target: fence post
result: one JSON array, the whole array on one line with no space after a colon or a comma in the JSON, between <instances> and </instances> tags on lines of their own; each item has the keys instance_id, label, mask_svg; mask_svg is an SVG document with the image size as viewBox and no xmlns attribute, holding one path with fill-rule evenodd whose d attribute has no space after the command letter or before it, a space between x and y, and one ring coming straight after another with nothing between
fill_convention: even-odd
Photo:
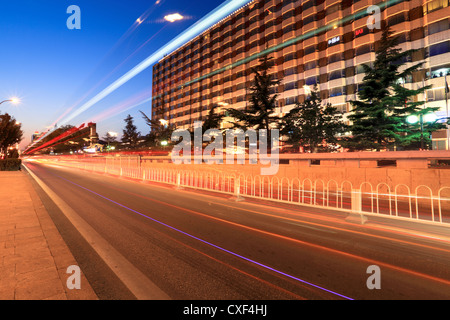
<instances>
[{"instance_id":1,"label":"fence post","mask_svg":"<svg viewBox=\"0 0 450 320\"><path fill-rule=\"evenodd\" d=\"M240 176L234 180L234 195L229 199L233 200L238 201L243 201L244 199L240 194Z\"/></svg>"},{"instance_id":2,"label":"fence post","mask_svg":"<svg viewBox=\"0 0 450 320\"><path fill-rule=\"evenodd\" d=\"M351 194L351 211L345 220L349 222L355 222L353 223L363 224L367 221L367 217L364 216L362 212L362 196L361 189L352 189Z\"/></svg>"},{"instance_id":3,"label":"fence post","mask_svg":"<svg viewBox=\"0 0 450 320\"><path fill-rule=\"evenodd\" d=\"M177 173L176 180L176 189L179 189L180 190L185 188L181 187L181 174L179 173Z\"/></svg>"}]
</instances>

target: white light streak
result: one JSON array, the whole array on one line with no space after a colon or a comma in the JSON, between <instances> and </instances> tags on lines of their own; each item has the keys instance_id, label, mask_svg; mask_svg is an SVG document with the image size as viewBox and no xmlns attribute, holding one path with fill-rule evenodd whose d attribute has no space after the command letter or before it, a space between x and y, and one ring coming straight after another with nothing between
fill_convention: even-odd
<instances>
[{"instance_id":1,"label":"white light streak","mask_svg":"<svg viewBox=\"0 0 450 320\"><path fill-rule=\"evenodd\" d=\"M122 76L99 93L76 110L66 118L61 121L60 125L68 124L73 119L90 108L133 78L168 54L181 46L188 41L201 33L219 21L253 0L228 0L201 19L174 39L151 55Z\"/></svg>"},{"instance_id":2,"label":"white light streak","mask_svg":"<svg viewBox=\"0 0 450 320\"><path fill-rule=\"evenodd\" d=\"M170 22L174 22L178 20L182 20L184 17L181 15L177 13L173 13L175 14L172 14L164 16L164 18L165 20Z\"/></svg>"}]
</instances>

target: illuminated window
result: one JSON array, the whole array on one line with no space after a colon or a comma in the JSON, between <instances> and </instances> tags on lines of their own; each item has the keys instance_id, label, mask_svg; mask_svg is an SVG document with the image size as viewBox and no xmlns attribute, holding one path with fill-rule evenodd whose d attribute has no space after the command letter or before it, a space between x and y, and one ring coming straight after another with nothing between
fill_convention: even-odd
<instances>
[{"instance_id":1,"label":"illuminated window","mask_svg":"<svg viewBox=\"0 0 450 320\"><path fill-rule=\"evenodd\" d=\"M424 5L424 14L430 13L432 12L448 6L448 0L433 0Z\"/></svg>"},{"instance_id":2,"label":"illuminated window","mask_svg":"<svg viewBox=\"0 0 450 320\"><path fill-rule=\"evenodd\" d=\"M439 66L431 68L430 72L428 72L429 77L434 78L443 77L449 75L450 75L450 64L446 64L448 65Z\"/></svg>"},{"instance_id":3,"label":"illuminated window","mask_svg":"<svg viewBox=\"0 0 450 320\"><path fill-rule=\"evenodd\" d=\"M340 96L345 94L345 91L343 87L336 87L331 89L330 90L330 97Z\"/></svg>"}]
</instances>

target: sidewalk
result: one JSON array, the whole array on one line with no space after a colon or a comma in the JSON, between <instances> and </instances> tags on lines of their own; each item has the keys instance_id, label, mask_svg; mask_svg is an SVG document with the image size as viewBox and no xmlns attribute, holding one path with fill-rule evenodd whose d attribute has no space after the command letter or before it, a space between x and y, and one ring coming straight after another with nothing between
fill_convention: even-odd
<instances>
[{"instance_id":1,"label":"sidewalk","mask_svg":"<svg viewBox=\"0 0 450 320\"><path fill-rule=\"evenodd\" d=\"M68 267L77 263L47 212L25 172L17 171L15 172L0 172L0 300L89 300L98 299L84 275L81 273L81 289L68 289L66 283L72 273L66 273Z\"/></svg>"}]
</instances>

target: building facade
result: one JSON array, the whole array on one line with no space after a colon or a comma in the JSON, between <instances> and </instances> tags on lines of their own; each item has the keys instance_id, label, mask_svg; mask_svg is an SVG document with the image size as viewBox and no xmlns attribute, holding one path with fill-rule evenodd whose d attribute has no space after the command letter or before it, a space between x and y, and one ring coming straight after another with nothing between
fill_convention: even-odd
<instances>
[{"instance_id":1,"label":"building facade","mask_svg":"<svg viewBox=\"0 0 450 320\"><path fill-rule=\"evenodd\" d=\"M248 90L253 79L252 68L257 65L262 53L273 57L274 64L270 71L281 83L273 92L278 94L278 113L284 115L298 102L303 102L311 87L317 84L322 99L347 114L351 109L350 100L356 100L358 90L364 76L362 64L369 64L375 60L375 50L382 31L376 28L376 22L390 25L395 35L399 36L399 49L418 49L407 62L407 65L423 62L423 69L404 81L404 85L410 88L432 85L431 89L416 99L424 99L427 105L440 107L437 117L444 117L447 111L445 88L445 76L450 74L450 15L449 0L412 0L406 1L348 0L255 0L230 15L161 60L153 66L153 84L152 117L165 120L179 128L190 128L195 121L204 119L212 106L219 106L219 112L224 112L225 108L246 108ZM448 138L446 130L433 134L434 149L446 149ZM369 16L373 11L367 9L373 5L377 5L379 16ZM222 125L227 127L227 117Z\"/></svg>"}]
</instances>

